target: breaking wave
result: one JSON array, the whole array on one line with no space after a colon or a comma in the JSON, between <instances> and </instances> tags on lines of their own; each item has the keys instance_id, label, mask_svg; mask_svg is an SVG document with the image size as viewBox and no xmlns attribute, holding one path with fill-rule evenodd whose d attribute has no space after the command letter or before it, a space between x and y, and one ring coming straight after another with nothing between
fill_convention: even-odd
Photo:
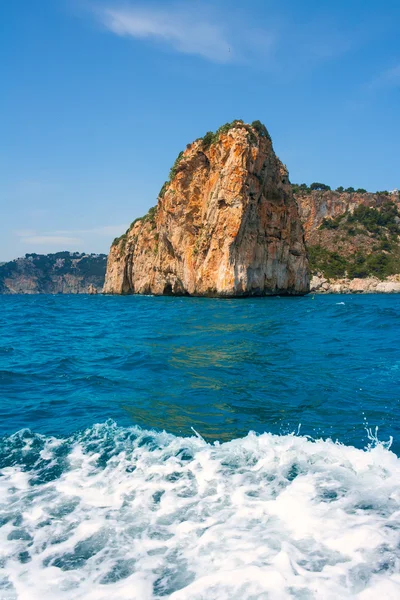
<instances>
[{"instance_id":1,"label":"breaking wave","mask_svg":"<svg viewBox=\"0 0 400 600\"><path fill-rule=\"evenodd\" d=\"M224 443L207 444L200 436L182 437L136 428L121 428L111 421L64 439L38 435L26 430L2 439L0 447L0 551L3 573L0 577L1 600L127 600L148 600L168 598L172 600L329 599L399 599L400 592L400 461L387 445L374 441L364 450L336 443L293 435L253 434Z\"/></svg>"}]
</instances>

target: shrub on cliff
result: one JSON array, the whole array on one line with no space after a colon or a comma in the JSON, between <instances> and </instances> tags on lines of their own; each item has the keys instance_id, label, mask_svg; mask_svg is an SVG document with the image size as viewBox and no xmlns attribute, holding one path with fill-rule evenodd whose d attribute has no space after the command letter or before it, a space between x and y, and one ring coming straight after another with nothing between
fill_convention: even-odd
<instances>
[{"instance_id":1,"label":"shrub on cliff","mask_svg":"<svg viewBox=\"0 0 400 600\"><path fill-rule=\"evenodd\" d=\"M154 206L149 209L147 214L142 218L144 221L153 222L155 221L155 217L157 212L157 206L158 205Z\"/></svg>"},{"instance_id":2,"label":"shrub on cliff","mask_svg":"<svg viewBox=\"0 0 400 600\"><path fill-rule=\"evenodd\" d=\"M331 190L330 186L327 185L322 183L316 182L315 182L310 185L310 190L315 191L313 190L320 191L329 191Z\"/></svg>"},{"instance_id":3,"label":"shrub on cliff","mask_svg":"<svg viewBox=\"0 0 400 600\"><path fill-rule=\"evenodd\" d=\"M346 273L347 265L346 259L335 252L331 252L319 245L317 246L312 246L308 248L308 254L311 271L322 271L327 278L337 278L344 277Z\"/></svg>"},{"instance_id":4,"label":"shrub on cliff","mask_svg":"<svg viewBox=\"0 0 400 600\"><path fill-rule=\"evenodd\" d=\"M262 137L266 137L267 139L271 140L271 138L268 131L265 126L261 121L257 120L256 120L251 123L251 127Z\"/></svg>"},{"instance_id":5,"label":"shrub on cliff","mask_svg":"<svg viewBox=\"0 0 400 600\"><path fill-rule=\"evenodd\" d=\"M384 227L389 229L390 233L396 235L400 235L400 228L396 221L400 216L400 215L396 206L393 202L387 202L381 206L380 210L363 205L358 206L351 215L348 216L347 221L350 223L361 223L370 233L377 234L380 232L380 228Z\"/></svg>"},{"instance_id":6,"label":"shrub on cliff","mask_svg":"<svg viewBox=\"0 0 400 600\"><path fill-rule=\"evenodd\" d=\"M195 141L201 141L204 149L210 149L211 145L217 142L221 134L225 134L231 129L235 127L241 126L245 127L244 121L240 119L236 119L231 122L228 122L218 128L216 132L209 131L201 138Z\"/></svg>"},{"instance_id":7,"label":"shrub on cliff","mask_svg":"<svg viewBox=\"0 0 400 600\"><path fill-rule=\"evenodd\" d=\"M169 181L170 181L174 178L178 171L178 167L183 157L183 151L181 151L178 155L174 162L174 163L170 170L169 177Z\"/></svg>"},{"instance_id":8,"label":"shrub on cliff","mask_svg":"<svg viewBox=\"0 0 400 600\"><path fill-rule=\"evenodd\" d=\"M391 275L399 272L400 265L397 258L385 252L374 252L368 255L364 255L359 251L354 257L353 261L349 261L347 269L347 274L349 278L364 278L374 276L380 279L383 279Z\"/></svg>"},{"instance_id":9,"label":"shrub on cliff","mask_svg":"<svg viewBox=\"0 0 400 600\"><path fill-rule=\"evenodd\" d=\"M369 254L365 254L361 251L357 252L354 256L346 258L319 245L308 247L308 253L311 272L321 271L328 279L342 278L346 276L350 278L364 278L374 276L381 279L400 272L400 258L398 254L391 253L384 251L373 252Z\"/></svg>"},{"instance_id":10,"label":"shrub on cliff","mask_svg":"<svg viewBox=\"0 0 400 600\"><path fill-rule=\"evenodd\" d=\"M298 193L307 193L311 190L310 189L305 182L301 184L292 184L293 193L295 194Z\"/></svg>"},{"instance_id":11,"label":"shrub on cliff","mask_svg":"<svg viewBox=\"0 0 400 600\"><path fill-rule=\"evenodd\" d=\"M179 163L180 163L183 157L184 152L182 150L178 155L174 162L174 163L171 168L169 173L169 177L167 181L165 181L158 195L158 198L163 198L165 194L169 184L178 172Z\"/></svg>"},{"instance_id":12,"label":"shrub on cliff","mask_svg":"<svg viewBox=\"0 0 400 600\"><path fill-rule=\"evenodd\" d=\"M210 131L208 131L204 136L202 139L202 144L203 148L207 149L213 144L215 140L215 136L214 132Z\"/></svg>"},{"instance_id":13,"label":"shrub on cliff","mask_svg":"<svg viewBox=\"0 0 400 600\"><path fill-rule=\"evenodd\" d=\"M258 140L253 131L254 129L260 137L264 137L270 140L272 140L265 126L258 120L252 122L250 126L245 124L243 120L239 119L236 119L231 122L228 122L218 128L216 132L209 131L201 138L199 138L195 141L201 141L202 147L206 150L210 148L213 144L217 142L221 134L225 134L231 129L237 127L242 127L247 130L249 143L254 143Z\"/></svg>"},{"instance_id":14,"label":"shrub on cliff","mask_svg":"<svg viewBox=\"0 0 400 600\"><path fill-rule=\"evenodd\" d=\"M158 195L159 198L163 198L167 189L169 182L167 181L165 181Z\"/></svg>"},{"instance_id":15,"label":"shrub on cliff","mask_svg":"<svg viewBox=\"0 0 400 600\"><path fill-rule=\"evenodd\" d=\"M330 218L328 217L324 218L319 228L320 229L337 229L344 218L345 217L345 213L335 218Z\"/></svg>"},{"instance_id":16,"label":"shrub on cliff","mask_svg":"<svg viewBox=\"0 0 400 600\"><path fill-rule=\"evenodd\" d=\"M121 243L122 241L122 248L124 248L126 244L127 238L127 233L125 233L120 236L113 239L112 246L115 246Z\"/></svg>"}]
</instances>

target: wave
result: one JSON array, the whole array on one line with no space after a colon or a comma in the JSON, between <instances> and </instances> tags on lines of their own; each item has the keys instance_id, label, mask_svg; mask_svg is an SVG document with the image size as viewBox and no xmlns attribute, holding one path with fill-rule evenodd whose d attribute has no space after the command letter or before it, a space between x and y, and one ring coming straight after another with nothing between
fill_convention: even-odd
<instances>
[{"instance_id":1,"label":"wave","mask_svg":"<svg viewBox=\"0 0 400 600\"><path fill-rule=\"evenodd\" d=\"M64 439L39 435L26 430L2 439L0 446L0 546L2 550L4 574L0 580L1 599L79 600L122 599L152 600L168 598L172 600L229 599L372 599L378 595L387 599L400 598L400 459L374 437L366 450L294 435L249 434L244 438L222 443L207 444L199 435L188 438L134 428L122 428L110 421Z\"/></svg>"}]
</instances>

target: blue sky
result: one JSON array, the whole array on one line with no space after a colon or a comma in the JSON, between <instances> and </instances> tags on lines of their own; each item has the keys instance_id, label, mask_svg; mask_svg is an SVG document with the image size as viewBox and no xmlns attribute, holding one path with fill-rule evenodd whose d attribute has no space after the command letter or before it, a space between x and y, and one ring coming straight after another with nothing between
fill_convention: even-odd
<instances>
[{"instance_id":1,"label":"blue sky","mask_svg":"<svg viewBox=\"0 0 400 600\"><path fill-rule=\"evenodd\" d=\"M190 141L230 120L241 118L248 122L259 118L271 132L277 154L289 168L291 182L321 181L332 186L366 187L370 191L400 187L400 2L396 0L301 0L213 0L154 1L77 0L16 0L0 2L0 74L2 85L0 100L0 262L31 252L52 252L64 249L106 253L112 239L156 202L156 197L178 152Z\"/></svg>"}]
</instances>

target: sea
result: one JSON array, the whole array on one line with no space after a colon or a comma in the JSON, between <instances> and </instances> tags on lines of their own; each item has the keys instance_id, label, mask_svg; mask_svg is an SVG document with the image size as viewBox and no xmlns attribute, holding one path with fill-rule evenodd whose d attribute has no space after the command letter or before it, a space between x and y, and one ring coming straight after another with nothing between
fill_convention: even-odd
<instances>
[{"instance_id":1,"label":"sea","mask_svg":"<svg viewBox=\"0 0 400 600\"><path fill-rule=\"evenodd\" d=\"M377 600L400 599L400 295L339 295L237 299L39 295L0 297L0 600Z\"/></svg>"}]
</instances>

